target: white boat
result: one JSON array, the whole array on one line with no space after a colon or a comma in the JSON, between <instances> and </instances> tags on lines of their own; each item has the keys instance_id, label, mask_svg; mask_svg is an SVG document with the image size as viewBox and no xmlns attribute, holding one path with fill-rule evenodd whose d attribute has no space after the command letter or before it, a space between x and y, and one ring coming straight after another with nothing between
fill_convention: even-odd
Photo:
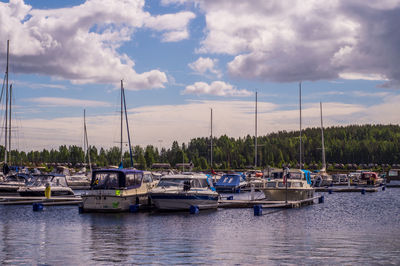
<instances>
[{"instance_id":1,"label":"white boat","mask_svg":"<svg viewBox=\"0 0 400 266\"><path fill-rule=\"evenodd\" d=\"M49 174L44 174L40 175L34 175L29 183L27 183L25 187L20 187L17 192L22 196L45 196L45 192L46 186L50 185L51 196L59 196L74 195L74 193L70 187L68 187L65 175Z\"/></svg>"},{"instance_id":2,"label":"white boat","mask_svg":"<svg viewBox=\"0 0 400 266\"><path fill-rule=\"evenodd\" d=\"M262 190L267 200L272 201L298 201L308 199L313 197L315 189L311 185L310 172L306 170L300 170L296 169L290 170L287 169L284 173L282 178L274 179L270 179L264 182L264 187L260 190Z\"/></svg>"},{"instance_id":3,"label":"white boat","mask_svg":"<svg viewBox=\"0 0 400 266\"><path fill-rule=\"evenodd\" d=\"M105 169L101 170L94 170L92 174L91 186L90 190L85 191L81 196L82 198L82 212L122 212L129 211L130 205L137 205L146 206L150 204L148 193L158 183L153 180L151 172L145 172L140 170L130 169Z\"/></svg>"},{"instance_id":4,"label":"white boat","mask_svg":"<svg viewBox=\"0 0 400 266\"><path fill-rule=\"evenodd\" d=\"M218 199L219 195L213 187L211 178L204 174L181 174L177 175L167 175L162 177L157 186L157 187L150 191L150 197L153 204L160 210L189 210L191 206L196 206L200 209L216 209L218 206Z\"/></svg>"},{"instance_id":5,"label":"white boat","mask_svg":"<svg viewBox=\"0 0 400 266\"><path fill-rule=\"evenodd\" d=\"M10 175L6 177L5 177L4 181L0 182L0 192L17 192L20 187L24 187L29 179L30 178L29 175L25 174L17 174L13 175Z\"/></svg>"}]
</instances>

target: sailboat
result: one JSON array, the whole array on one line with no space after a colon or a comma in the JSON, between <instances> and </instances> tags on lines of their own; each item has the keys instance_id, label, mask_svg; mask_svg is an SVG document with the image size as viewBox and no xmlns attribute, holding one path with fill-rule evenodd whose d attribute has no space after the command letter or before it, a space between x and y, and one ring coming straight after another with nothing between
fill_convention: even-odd
<instances>
[{"instance_id":1,"label":"sailboat","mask_svg":"<svg viewBox=\"0 0 400 266\"><path fill-rule=\"evenodd\" d=\"M320 107L321 127L321 132L322 152L322 168L316 176L314 180L314 186L317 187L328 186L332 184L332 176L328 175L326 171L326 159L325 154L324 135L323 121L322 112L322 102L320 102Z\"/></svg>"},{"instance_id":2,"label":"sailboat","mask_svg":"<svg viewBox=\"0 0 400 266\"><path fill-rule=\"evenodd\" d=\"M82 204L79 209L83 212L123 212L128 211L132 208L146 207L150 205L151 201L148 195L149 191L154 188L157 183L150 172L133 169L133 159L130 138L125 96L123 82L121 79L121 159L120 168L116 169L101 169L93 171L89 190L82 194ZM131 168L123 169L122 132L124 115L125 113L126 127L127 131L130 155L130 162Z\"/></svg>"},{"instance_id":3,"label":"sailboat","mask_svg":"<svg viewBox=\"0 0 400 266\"><path fill-rule=\"evenodd\" d=\"M87 130L86 125L86 111L84 108L83 125L83 131L84 142L83 147L85 158L87 157L88 159L89 173L87 173L87 170L84 164L83 168L80 171L72 175L67 175L66 177L68 186L74 189L78 190L82 190L90 188L90 178L92 171L92 167L90 153L90 148L88 142Z\"/></svg>"},{"instance_id":4,"label":"sailboat","mask_svg":"<svg viewBox=\"0 0 400 266\"><path fill-rule=\"evenodd\" d=\"M29 175L22 173L17 173L11 170L8 164L10 160L9 155L11 148L11 114L12 92L12 83L9 87L9 40L7 40L7 53L6 70L4 79L0 99L1 103L4 95L5 107L5 128L4 126L5 143L4 162L2 168L2 173L0 173L0 192L10 192L15 193L20 187L24 187L29 179Z\"/></svg>"},{"instance_id":5,"label":"sailboat","mask_svg":"<svg viewBox=\"0 0 400 266\"><path fill-rule=\"evenodd\" d=\"M300 136L299 159L299 163L300 169L293 169L285 168L280 176L276 179L270 179L264 183L264 187L261 189L268 200L273 201L298 201L313 198L315 190L311 185L311 180L310 171L306 170L302 170L302 128L301 105L301 81L299 84L299 99L300 121Z\"/></svg>"}]
</instances>

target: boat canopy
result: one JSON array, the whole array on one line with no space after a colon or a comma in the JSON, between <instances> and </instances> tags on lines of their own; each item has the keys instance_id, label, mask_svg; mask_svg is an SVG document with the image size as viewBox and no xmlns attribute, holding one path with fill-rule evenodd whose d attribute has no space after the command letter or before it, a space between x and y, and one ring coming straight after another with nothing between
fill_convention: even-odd
<instances>
[{"instance_id":1,"label":"boat canopy","mask_svg":"<svg viewBox=\"0 0 400 266\"><path fill-rule=\"evenodd\" d=\"M105 189L136 188L140 187L144 178L144 172L140 170L130 169L103 169L101 170L97 170L93 171L92 176L91 185L91 189ZM146 181L149 182L152 180L151 174L146 175Z\"/></svg>"},{"instance_id":2,"label":"boat canopy","mask_svg":"<svg viewBox=\"0 0 400 266\"><path fill-rule=\"evenodd\" d=\"M235 173L233 174L226 174L221 177L216 184L216 188L221 187L221 188L226 187L226 188L237 187L239 186L241 181L244 181L244 179L241 173Z\"/></svg>"}]
</instances>

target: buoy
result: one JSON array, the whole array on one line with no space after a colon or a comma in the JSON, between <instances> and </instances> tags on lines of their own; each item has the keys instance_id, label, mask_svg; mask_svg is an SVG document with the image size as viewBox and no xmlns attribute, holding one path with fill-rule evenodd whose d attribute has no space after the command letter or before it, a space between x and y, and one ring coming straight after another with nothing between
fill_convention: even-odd
<instances>
[{"instance_id":1,"label":"buoy","mask_svg":"<svg viewBox=\"0 0 400 266\"><path fill-rule=\"evenodd\" d=\"M190 214L198 214L199 212L199 207L194 205L191 205L189 210L190 212Z\"/></svg>"},{"instance_id":2,"label":"buoy","mask_svg":"<svg viewBox=\"0 0 400 266\"><path fill-rule=\"evenodd\" d=\"M364 190L366 189L362 189L361 192L362 195L364 195L366 191Z\"/></svg>"},{"instance_id":3,"label":"buoy","mask_svg":"<svg viewBox=\"0 0 400 266\"><path fill-rule=\"evenodd\" d=\"M333 189L329 189L328 192L330 194L332 194L333 191L331 190Z\"/></svg>"},{"instance_id":4,"label":"buoy","mask_svg":"<svg viewBox=\"0 0 400 266\"><path fill-rule=\"evenodd\" d=\"M227 200L233 200L233 196L231 196L233 195L229 196L228 195Z\"/></svg>"},{"instance_id":5,"label":"buoy","mask_svg":"<svg viewBox=\"0 0 400 266\"><path fill-rule=\"evenodd\" d=\"M133 213L137 213L139 210L139 204L132 204L134 205L130 205L129 208L129 212Z\"/></svg>"},{"instance_id":6,"label":"buoy","mask_svg":"<svg viewBox=\"0 0 400 266\"><path fill-rule=\"evenodd\" d=\"M321 195L318 200L318 203L321 203L319 204L324 203L324 195Z\"/></svg>"},{"instance_id":7,"label":"buoy","mask_svg":"<svg viewBox=\"0 0 400 266\"><path fill-rule=\"evenodd\" d=\"M382 191L385 191L386 187L384 186L382 186Z\"/></svg>"},{"instance_id":8,"label":"buoy","mask_svg":"<svg viewBox=\"0 0 400 266\"><path fill-rule=\"evenodd\" d=\"M261 216L262 214L262 206L260 205L254 205L254 216Z\"/></svg>"},{"instance_id":9,"label":"buoy","mask_svg":"<svg viewBox=\"0 0 400 266\"><path fill-rule=\"evenodd\" d=\"M43 209L43 205L40 203L33 203L33 211L42 211Z\"/></svg>"}]
</instances>

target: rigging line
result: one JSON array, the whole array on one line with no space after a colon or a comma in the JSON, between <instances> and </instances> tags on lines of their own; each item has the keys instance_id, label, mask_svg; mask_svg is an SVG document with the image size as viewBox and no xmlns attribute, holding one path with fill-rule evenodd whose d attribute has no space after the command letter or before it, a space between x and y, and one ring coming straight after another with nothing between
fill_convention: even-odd
<instances>
[{"instance_id":1,"label":"rigging line","mask_svg":"<svg viewBox=\"0 0 400 266\"><path fill-rule=\"evenodd\" d=\"M4 93L4 89L6 78L6 74L5 74L3 79L3 83L0 97L0 103L2 101L3 93Z\"/></svg>"}]
</instances>

